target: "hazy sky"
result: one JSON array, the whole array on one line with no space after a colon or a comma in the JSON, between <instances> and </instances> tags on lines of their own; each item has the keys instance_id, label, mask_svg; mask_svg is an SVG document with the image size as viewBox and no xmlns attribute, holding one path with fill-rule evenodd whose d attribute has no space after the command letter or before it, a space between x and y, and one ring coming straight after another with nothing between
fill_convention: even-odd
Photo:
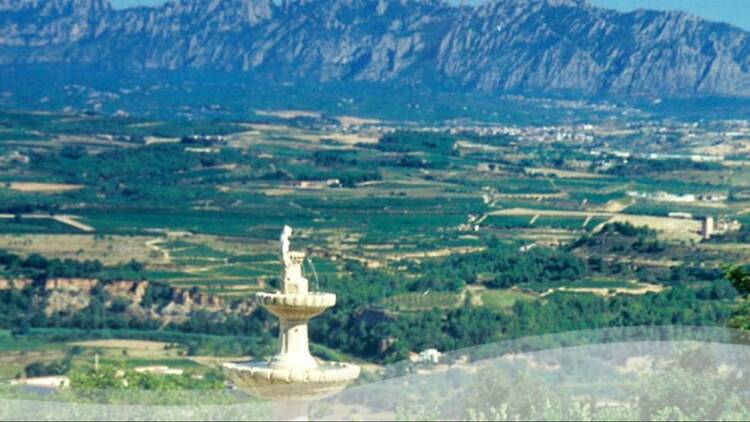
<instances>
[{"instance_id":1,"label":"hazy sky","mask_svg":"<svg viewBox=\"0 0 750 422\"><path fill-rule=\"evenodd\" d=\"M634 10L640 8L648 9L671 10L683 10L710 20L727 22L737 26L750 30L750 1L746 0L592 0L592 3L599 6L612 8L627 11Z\"/></svg>"},{"instance_id":2,"label":"hazy sky","mask_svg":"<svg viewBox=\"0 0 750 422\"><path fill-rule=\"evenodd\" d=\"M591 0L595 5L628 11L640 8L667 10L683 10L712 20L728 22L740 27L750 30L750 0ZM137 5L152 5L162 3L166 0L110 0L115 7L127 7ZM483 0L469 0L469 2L478 3Z\"/></svg>"}]
</instances>

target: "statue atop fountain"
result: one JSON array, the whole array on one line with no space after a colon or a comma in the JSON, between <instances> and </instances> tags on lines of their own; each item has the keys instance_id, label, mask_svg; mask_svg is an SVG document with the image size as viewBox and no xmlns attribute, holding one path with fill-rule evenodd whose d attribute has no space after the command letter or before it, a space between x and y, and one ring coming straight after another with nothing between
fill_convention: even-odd
<instances>
[{"instance_id":1,"label":"statue atop fountain","mask_svg":"<svg viewBox=\"0 0 750 422\"><path fill-rule=\"evenodd\" d=\"M303 252L290 252L290 239L293 232L291 226L284 226L280 239L281 252L280 257L283 270L280 278L283 292L290 294L304 295L308 293L309 287L308 280L302 275L302 267L306 254Z\"/></svg>"},{"instance_id":2,"label":"statue atop fountain","mask_svg":"<svg viewBox=\"0 0 750 422\"><path fill-rule=\"evenodd\" d=\"M351 364L335 362L319 362L310 354L308 339L308 321L336 304L336 295L331 293L309 292L309 284L301 269L307 254L290 250L290 241L293 231L291 227L285 226L280 237L280 258L282 269L280 280L280 291L256 294L256 301L279 319L279 352L268 362L256 362L228 363L223 365L224 371L237 387L257 397L272 400L308 400L334 395L359 376L360 368Z\"/></svg>"}]
</instances>

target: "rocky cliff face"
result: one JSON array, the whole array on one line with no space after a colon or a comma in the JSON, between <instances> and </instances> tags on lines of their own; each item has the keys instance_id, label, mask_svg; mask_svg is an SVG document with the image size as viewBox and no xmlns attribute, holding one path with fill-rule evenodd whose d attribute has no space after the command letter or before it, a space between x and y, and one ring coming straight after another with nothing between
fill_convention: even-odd
<instances>
[{"instance_id":1,"label":"rocky cliff face","mask_svg":"<svg viewBox=\"0 0 750 422\"><path fill-rule=\"evenodd\" d=\"M750 34L728 25L708 22L686 14L643 11L622 13L592 7L585 0L498 0L475 7L458 7L434 0L173 0L162 7L113 10L106 0L0 0L0 65L31 63L85 63L112 69L180 69L193 68L238 71L273 77L280 81L296 80L394 82L442 87L449 84L487 92L514 92L676 96L715 95L750 96Z\"/></svg>"},{"instance_id":2,"label":"rocky cliff face","mask_svg":"<svg viewBox=\"0 0 750 422\"><path fill-rule=\"evenodd\" d=\"M203 292L172 288L170 301L162 306L154 305L147 308L143 306L143 299L150 285L149 281L118 280L104 283L103 288L107 299L106 307L112 306L112 299L123 299L130 303L129 312L141 316L162 319L168 321L184 322L193 311L203 311L219 313L246 315L255 310L257 306L252 299L236 300L230 303L220 297L207 294ZM60 278L45 280L43 288L45 305L44 311L47 317L60 312L67 313L74 313L90 305L93 291L102 281L96 279ZM7 290L12 289L21 290L33 284L33 279L8 279L0 278L0 290Z\"/></svg>"}]
</instances>

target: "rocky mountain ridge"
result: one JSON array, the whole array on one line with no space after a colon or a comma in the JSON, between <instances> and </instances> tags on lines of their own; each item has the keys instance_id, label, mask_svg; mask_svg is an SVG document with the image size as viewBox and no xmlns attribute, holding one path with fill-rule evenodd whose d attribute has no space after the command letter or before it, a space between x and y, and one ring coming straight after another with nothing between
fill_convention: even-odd
<instances>
[{"instance_id":1,"label":"rocky mountain ridge","mask_svg":"<svg viewBox=\"0 0 750 422\"><path fill-rule=\"evenodd\" d=\"M285 83L301 80L327 82L366 82L428 86L435 89L461 88L493 93L568 93L587 96L609 95L690 97L697 96L750 96L750 33L725 24L709 22L684 13L645 11L622 13L593 7L586 0L496 0L477 6L454 6L435 0L173 0L160 7L116 10L105 0L0 0L0 66L46 63L85 64L116 71L150 69L174 70L203 69L250 73Z\"/></svg>"}]
</instances>

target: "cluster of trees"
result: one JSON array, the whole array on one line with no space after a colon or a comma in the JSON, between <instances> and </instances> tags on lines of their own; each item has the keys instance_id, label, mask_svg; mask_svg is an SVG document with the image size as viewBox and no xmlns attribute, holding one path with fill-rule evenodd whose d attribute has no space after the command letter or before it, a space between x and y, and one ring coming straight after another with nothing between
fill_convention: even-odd
<instances>
[{"instance_id":1,"label":"cluster of trees","mask_svg":"<svg viewBox=\"0 0 750 422\"><path fill-rule=\"evenodd\" d=\"M725 324L733 314L733 309L720 301L704 300L696 290L681 286L663 292L638 296L623 295L607 298L590 295L559 293L548 296L542 301L517 301L508 312L466 304L456 309L392 315L384 311L374 310L362 302L352 310L351 304L341 305L313 321L310 331L314 340L361 357L391 362L405 359L409 352L434 347L445 350L474 346L500 340L571 331L611 327L676 325L695 326L707 325L712 326Z\"/></svg>"},{"instance_id":2,"label":"cluster of trees","mask_svg":"<svg viewBox=\"0 0 750 422\"><path fill-rule=\"evenodd\" d=\"M656 238L656 231L645 226L635 226L628 222L616 222L606 224L601 231L589 236L584 236L571 244L569 249L588 248L595 250L600 250L617 253L629 252L643 254L655 254L664 252L668 249L666 244Z\"/></svg>"},{"instance_id":3,"label":"cluster of trees","mask_svg":"<svg viewBox=\"0 0 750 422\"><path fill-rule=\"evenodd\" d=\"M452 256L442 260L412 264L407 273L420 275L414 278L406 278L386 272L364 268L350 264L346 271L352 275L343 280L327 280L324 287L339 294L338 306L312 322L311 333L315 341L362 357L386 361L396 361L405 358L407 352L432 347L446 350L477 345L503 339L595 328L648 325L724 325L733 314L732 300L737 296L734 288L725 281L720 271L695 267L678 267L663 274L664 282L673 287L662 292L637 296L621 295L609 298L585 294L557 293L536 301L519 301L508 311L470 305L471 299L457 309L435 309L426 312L393 314L372 305L387 297L404 292L460 290L468 283L482 283L492 287L531 286L544 282L546 287L568 283L593 274L592 263L581 259L567 251L540 248L525 252L504 244L493 244L484 252ZM621 230L630 233L631 227L621 226Z\"/></svg>"},{"instance_id":4,"label":"cluster of trees","mask_svg":"<svg viewBox=\"0 0 750 422\"><path fill-rule=\"evenodd\" d=\"M110 267L106 267L98 260L86 260L82 261L71 259L49 259L38 254L32 254L25 258L19 256L0 249L0 276L12 278L32 278L37 281L53 278L140 278L144 267L142 263L134 260L124 264Z\"/></svg>"},{"instance_id":5,"label":"cluster of trees","mask_svg":"<svg viewBox=\"0 0 750 422\"><path fill-rule=\"evenodd\" d=\"M356 152L351 150L335 149L331 149L329 150L325 150L315 151L313 154L313 161L316 166L322 167L345 166L357 166L359 163Z\"/></svg>"},{"instance_id":6,"label":"cluster of trees","mask_svg":"<svg viewBox=\"0 0 750 422\"><path fill-rule=\"evenodd\" d=\"M15 334L24 334L28 332L31 327L31 322L33 318L34 322L43 317L43 312L39 309L35 300L37 289L31 286L29 286L22 290L11 289L7 290L0 290L0 328L10 330Z\"/></svg>"},{"instance_id":7,"label":"cluster of trees","mask_svg":"<svg viewBox=\"0 0 750 422\"><path fill-rule=\"evenodd\" d=\"M656 231L646 226L636 226L629 222L616 222L605 224L600 232L600 235L605 236L609 234L616 234L627 237L652 237L656 235Z\"/></svg>"},{"instance_id":8,"label":"cluster of trees","mask_svg":"<svg viewBox=\"0 0 750 422\"><path fill-rule=\"evenodd\" d=\"M393 152L410 153L415 152L438 153L445 156L451 155L453 150L454 145L457 140L466 140L477 143L495 146L510 146L515 139L508 135L499 135L483 136L472 133L451 134L419 131L399 130L392 133L384 135L375 147L379 150L389 152Z\"/></svg>"},{"instance_id":9,"label":"cluster of trees","mask_svg":"<svg viewBox=\"0 0 750 422\"><path fill-rule=\"evenodd\" d=\"M685 159L668 159L660 160L638 159L629 159L626 163L622 163L615 166L606 171L607 174L622 176L642 176L646 174L657 173L659 174L668 172L692 170L695 171L717 171L723 169L719 163L711 162L702 162Z\"/></svg>"},{"instance_id":10,"label":"cluster of trees","mask_svg":"<svg viewBox=\"0 0 750 422\"><path fill-rule=\"evenodd\" d=\"M158 144L134 149L119 149L107 151L96 155L89 155L72 147L63 149L59 154L52 156L36 157L32 162L36 170L51 172L63 178L65 182L105 187L109 186L116 188L120 185L126 185L136 190L138 185L173 183L175 175L194 169L216 165L236 157L237 152L230 149L222 149L218 154L198 154L187 151L184 146L176 144Z\"/></svg>"},{"instance_id":11,"label":"cluster of trees","mask_svg":"<svg viewBox=\"0 0 750 422\"><path fill-rule=\"evenodd\" d=\"M452 135L438 133L400 130L389 134L384 135L376 146L378 150L389 152L399 152L404 153L421 151L430 152L443 153L447 155L451 154L456 137Z\"/></svg>"},{"instance_id":12,"label":"cluster of trees","mask_svg":"<svg viewBox=\"0 0 750 422\"><path fill-rule=\"evenodd\" d=\"M100 261L94 260L79 261L70 259L48 259L38 254L33 254L24 259L17 255L8 252L4 250L0 250L0 266L4 268L5 274L11 277L31 277L39 279L55 278L60 277L91 277L100 275L104 267Z\"/></svg>"},{"instance_id":13,"label":"cluster of trees","mask_svg":"<svg viewBox=\"0 0 750 422\"><path fill-rule=\"evenodd\" d=\"M492 241L486 251L470 254L457 254L438 261L426 261L420 264L413 264L409 271L420 276L412 286L414 290L458 290L467 284L483 282L486 286L494 288L504 288L527 283L556 284L581 278L589 272L585 261L564 250L545 248L536 248L521 253L516 246Z\"/></svg>"},{"instance_id":14,"label":"cluster of trees","mask_svg":"<svg viewBox=\"0 0 750 422\"><path fill-rule=\"evenodd\" d=\"M382 180L382 175L375 165L358 160L356 153L346 150L325 150L312 153L310 160L313 165L296 163L292 166L285 166L283 162L271 166L272 170L264 173L259 178L265 180L302 180L323 181L337 178L344 187L354 187L360 183L371 181Z\"/></svg>"},{"instance_id":15,"label":"cluster of trees","mask_svg":"<svg viewBox=\"0 0 750 422\"><path fill-rule=\"evenodd\" d=\"M104 365L98 368L80 369L73 370L70 375L71 387L78 390L96 390L103 391L120 390L153 391L196 390L219 390L224 388L223 380L218 374L211 372L202 377L198 378L187 372L180 375L165 376L143 372L137 372L131 369L109 365Z\"/></svg>"},{"instance_id":16,"label":"cluster of trees","mask_svg":"<svg viewBox=\"0 0 750 422\"><path fill-rule=\"evenodd\" d=\"M745 265L740 265L727 269L727 278L737 290L744 300L742 305L735 313L729 323L729 327L740 330L750 331L750 268Z\"/></svg>"},{"instance_id":17,"label":"cluster of trees","mask_svg":"<svg viewBox=\"0 0 750 422\"><path fill-rule=\"evenodd\" d=\"M71 369L71 360L69 356L61 360L53 361L48 363L40 362L34 362L25 366L24 371L25 376L31 378L38 377L64 375Z\"/></svg>"}]
</instances>

